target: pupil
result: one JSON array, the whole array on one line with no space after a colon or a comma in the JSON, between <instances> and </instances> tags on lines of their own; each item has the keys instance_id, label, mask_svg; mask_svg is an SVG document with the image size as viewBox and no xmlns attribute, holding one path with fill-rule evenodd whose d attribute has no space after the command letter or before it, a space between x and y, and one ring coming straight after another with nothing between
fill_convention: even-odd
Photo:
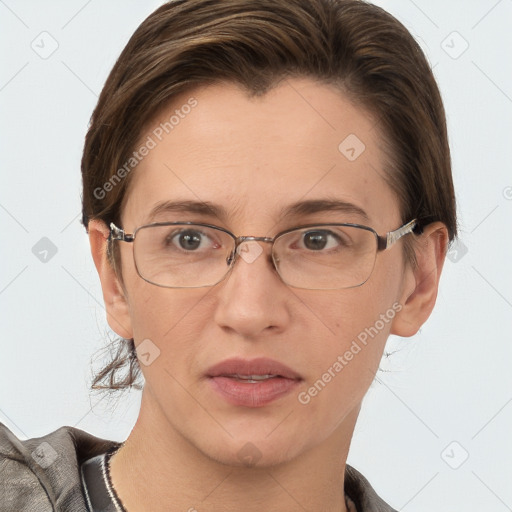
<instances>
[{"instance_id":1,"label":"pupil","mask_svg":"<svg viewBox=\"0 0 512 512\"><path fill-rule=\"evenodd\" d=\"M326 245L327 241L325 235L320 232L311 232L306 234L305 239L305 245L308 249L317 250L323 249Z\"/></svg>"},{"instance_id":2,"label":"pupil","mask_svg":"<svg viewBox=\"0 0 512 512\"><path fill-rule=\"evenodd\" d=\"M180 244L184 249L188 250L195 249L200 246L201 241L200 236L196 233L192 231L181 233L179 238Z\"/></svg>"}]
</instances>

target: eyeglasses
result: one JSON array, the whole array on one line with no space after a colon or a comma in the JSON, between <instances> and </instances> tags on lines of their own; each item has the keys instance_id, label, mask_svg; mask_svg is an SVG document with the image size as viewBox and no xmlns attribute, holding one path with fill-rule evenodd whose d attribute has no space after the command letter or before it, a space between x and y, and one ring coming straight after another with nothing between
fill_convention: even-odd
<instances>
[{"instance_id":1,"label":"eyeglasses","mask_svg":"<svg viewBox=\"0 0 512 512\"><path fill-rule=\"evenodd\" d=\"M229 274L240 255L249 263L258 257L264 249L257 242L271 243L271 259L275 269L284 283L292 287L321 290L342 289L360 286L368 280L373 270L378 252L388 249L402 237L416 230L417 224L415 219L381 237L373 228L357 224L345 223L305 225L280 232L274 237L237 236L225 229L209 224L186 222L170 222L156 223L140 226L130 235L111 222L109 239L133 243L133 254L135 266L139 276L146 281L158 286L172 288L192 288L213 286L223 280Z\"/></svg>"}]
</instances>

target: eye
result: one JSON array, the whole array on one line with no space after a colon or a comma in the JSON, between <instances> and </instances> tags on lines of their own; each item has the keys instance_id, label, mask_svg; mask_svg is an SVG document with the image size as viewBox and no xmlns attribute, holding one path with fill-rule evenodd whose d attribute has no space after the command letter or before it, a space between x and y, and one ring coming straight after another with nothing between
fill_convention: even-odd
<instances>
[{"instance_id":1,"label":"eye","mask_svg":"<svg viewBox=\"0 0 512 512\"><path fill-rule=\"evenodd\" d=\"M184 230L174 231L166 236L165 245L168 246L171 244L182 250L189 251L205 250L219 247L219 245L210 238L207 234L195 229L182 229Z\"/></svg>"},{"instance_id":2,"label":"eye","mask_svg":"<svg viewBox=\"0 0 512 512\"><path fill-rule=\"evenodd\" d=\"M329 230L311 230L303 233L302 240L302 244L306 249L314 251L321 251L325 249L332 249L337 247L347 245L341 238L341 237Z\"/></svg>"}]
</instances>

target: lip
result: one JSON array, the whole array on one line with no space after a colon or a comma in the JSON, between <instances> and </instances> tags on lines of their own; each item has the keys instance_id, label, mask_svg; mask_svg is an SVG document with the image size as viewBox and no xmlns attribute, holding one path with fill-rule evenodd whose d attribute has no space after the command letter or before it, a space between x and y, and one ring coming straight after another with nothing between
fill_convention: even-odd
<instances>
[{"instance_id":1,"label":"lip","mask_svg":"<svg viewBox=\"0 0 512 512\"><path fill-rule=\"evenodd\" d=\"M267 358L258 358L249 360L238 358L233 358L221 362L210 368L206 373L209 382L215 392L233 405L249 407L262 407L290 393L303 379L299 374L280 362ZM250 379L251 376L259 380Z\"/></svg>"}]
</instances>

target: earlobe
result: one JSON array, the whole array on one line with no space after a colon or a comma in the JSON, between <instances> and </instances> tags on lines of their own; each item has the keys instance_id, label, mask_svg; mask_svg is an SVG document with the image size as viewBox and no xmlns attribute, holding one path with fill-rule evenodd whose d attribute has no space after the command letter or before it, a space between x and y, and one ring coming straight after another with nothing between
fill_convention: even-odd
<instances>
[{"instance_id":1,"label":"earlobe","mask_svg":"<svg viewBox=\"0 0 512 512\"><path fill-rule=\"evenodd\" d=\"M434 307L437 296L440 277L444 263L448 244L448 232L445 224L438 222L427 225L418 239L415 250L418 264L416 269L407 266L400 302L403 306L400 312L395 316L390 333L404 337L413 336L428 319Z\"/></svg>"},{"instance_id":2,"label":"earlobe","mask_svg":"<svg viewBox=\"0 0 512 512\"><path fill-rule=\"evenodd\" d=\"M125 293L117 275L108 259L107 252L107 241L109 234L109 229L103 221L97 220L90 220L88 226L88 232L92 256L101 282L103 297L107 314L107 321L112 330L125 339L129 339L133 337L128 303L125 296Z\"/></svg>"}]
</instances>

